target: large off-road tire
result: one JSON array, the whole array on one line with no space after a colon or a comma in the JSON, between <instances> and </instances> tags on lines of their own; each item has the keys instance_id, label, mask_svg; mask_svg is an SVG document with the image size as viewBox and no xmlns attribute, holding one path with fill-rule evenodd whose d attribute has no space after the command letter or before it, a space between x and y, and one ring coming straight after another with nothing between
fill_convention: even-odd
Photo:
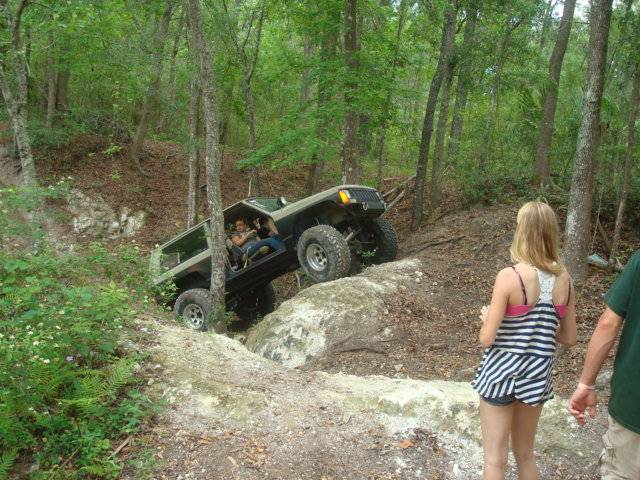
<instances>
[{"instance_id":1,"label":"large off-road tire","mask_svg":"<svg viewBox=\"0 0 640 480\"><path fill-rule=\"evenodd\" d=\"M240 298L234 310L240 320L231 326L235 330L248 328L260 318L274 311L276 300L276 296L275 291L271 283L262 287L252 290Z\"/></svg>"},{"instance_id":2,"label":"large off-road tire","mask_svg":"<svg viewBox=\"0 0 640 480\"><path fill-rule=\"evenodd\" d=\"M300 265L308 277L316 283L331 281L346 276L349 271L351 260L350 250L346 241L340 232L331 226L327 225L317 225L304 231L297 242L297 254Z\"/></svg>"},{"instance_id":3,"label":"large off-road tire","mask_svg":"<svg viewBox=\"0 0 640 480\"><path fill-rule=\"evenodd\" d=\"M399 239L396 231L392 224L387 219L382 217L378 217L366 223L363 227L363 233L369 236L373 244L373 254L369 261L374 264L379 264L392 261L396 259L398 251Z\"/></svg>"},{"instance_id":4,"label":"large off-road tire","mask_svg":"<svg viewBox=\"0 0 640 480\"><path fill-rule=\"evenodd\" d=\"M209 291L201 288L194 288L185 291L178 296L173 308L174 315L177 320L183 320L186 326L197 331L205 331L208 327L208 320L211 312L211 308L209 298Z\"/></svg>"}]
</instances>

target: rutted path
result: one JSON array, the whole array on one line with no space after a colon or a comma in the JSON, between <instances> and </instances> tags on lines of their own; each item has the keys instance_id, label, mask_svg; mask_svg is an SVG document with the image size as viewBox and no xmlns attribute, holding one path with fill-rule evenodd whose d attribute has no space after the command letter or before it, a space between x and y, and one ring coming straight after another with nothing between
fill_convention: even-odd
<instances>
[{"instance_id":1,"label":"rutted path","mask_svg":"<svg viewBox=\"0 0 640 480\"><path fill-rule=\"evenodd\" d=\"M289 368L250 352L239 342L220 335L195 333L166 320L147 318L140 323L152 358L154 381L152 391L169 402L157 424L147 435L147 440L154 446L158 463L156 478L211 479L408 479L477 478L482 464L477 413L477 397L466 382L425 381L377 376L356 376ZM600 424L592 430L580 430L566 413L563 400L553 400L544 410L537 451L541 453L542 478L596 478L592 459L597 457ZM387 283L385 288L373 288L372 305L396 288L419 277L415 263L404 261L375 269L356 279L378 286L383 278ZM336 308L333 314L337 326L344 316L351 291L335 282L312 287L317 294L334 299ZM308 302L294 298L284 303L281 309L295 310L297 301L312 317ZM367 315L385 316L385 309L372 309Z\"/></svg>"}]
</instances>

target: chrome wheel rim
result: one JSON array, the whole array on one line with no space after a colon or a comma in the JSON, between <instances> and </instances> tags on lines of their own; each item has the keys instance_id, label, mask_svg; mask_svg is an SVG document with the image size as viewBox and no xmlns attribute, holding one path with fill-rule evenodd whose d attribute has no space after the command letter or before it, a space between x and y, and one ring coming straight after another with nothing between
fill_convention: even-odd
<instances>
[{"instance_id":1,"label":"chrome wheel rim","mask_svg":"<svg viewBox=\"0 0 640 480\"><path fill-rule=\"evenodd\" d=\"M185 308L183 312L183 318L185 319L189 326L195 329L201 328L204 324L205 316L204 310L197 304L188 304Z\"/></svg>"},{"instance_id":2,"label":"chrome wheel rim","mask_svg":"<svg viewBox=\"0 0 640 480\"><path fill-rule=\"evenodd\" d=\"M323 247L316 243L312 243L307 246L306 251L306 258L307 262L312 269L316 271L322 271L326 269L328 261L326 252Z\"/></svg>"}]
</instances>

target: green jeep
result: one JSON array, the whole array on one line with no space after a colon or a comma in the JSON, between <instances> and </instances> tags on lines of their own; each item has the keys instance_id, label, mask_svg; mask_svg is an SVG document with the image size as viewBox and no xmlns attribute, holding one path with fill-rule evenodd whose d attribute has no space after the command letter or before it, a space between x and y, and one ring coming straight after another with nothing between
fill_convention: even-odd
<instances>
[{"instance_id":1,"label":"green jeep","mask_svg":"<svg viewBox=\"0 0 640 480\"><path fill-rule=\"evenodd\" d=\"M348 275L353 257L376 264L394 260L397 254L398 238L394 228L382 215L386 210L386 204L377 189L359 185L341 185L289 204L283 197L256 197L248 198L230 206L224 210L225 225L230 227L237 217L274 225L285 248L248 257L240 248L227 239L226 282L226 308L236 313L242 323L248 325L275 309L275 293L271 283L277 277L301 267L305 274L314 282L323 282L337 279ZM154 284L159 285L171 281L175 283L178 295L173 306L176 317L185 319L190 328L204 331L209 310L208 299L211 272L209 219L184 232L155 250L150 260Z\"/></svg>"}]
</instances>

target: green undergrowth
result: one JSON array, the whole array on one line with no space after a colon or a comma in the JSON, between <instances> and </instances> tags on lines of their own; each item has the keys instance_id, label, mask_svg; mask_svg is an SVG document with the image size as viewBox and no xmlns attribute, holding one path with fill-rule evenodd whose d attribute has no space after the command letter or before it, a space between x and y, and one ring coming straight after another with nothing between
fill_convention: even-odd
<instances>
[{"instance_id":1,"label":"green undergrowth","mask_svg":"<svg viewBox=\"0 0 640 480\"><path fill-rule=\"evenodd\" d=\"M156 407L141 391L141 365L145 359L143 354L121 354L119 347L123 334L139 308L144 308L152 294L147 289L145 264L136 246L126 245L110 250L98 243L76 248L73 253L59 254L48 247L46 235L36 244L23 241L31 238L29 224L24 221L21 230L16 228L17 217L6 219L12 210L0 208L0 358L0 479L12 477L18 468L31 479L116 478L124 465L113 452L121 442L136 431L144 419L155 412ZM0 207L20 205L27 207L32 195L16 189L0 189Z\"/></svg>"}]
</instances>

